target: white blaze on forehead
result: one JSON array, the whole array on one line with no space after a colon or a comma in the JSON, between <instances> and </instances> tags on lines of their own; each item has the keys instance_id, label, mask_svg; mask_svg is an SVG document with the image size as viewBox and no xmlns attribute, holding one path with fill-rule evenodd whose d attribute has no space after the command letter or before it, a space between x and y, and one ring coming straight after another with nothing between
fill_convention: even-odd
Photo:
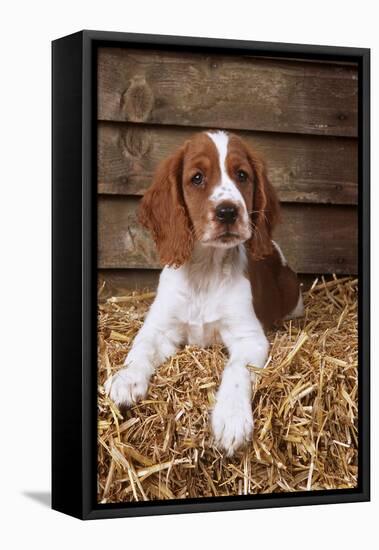
<instances>
[{"instance_id":1,"label":"white blaze on forehead","mask_svg":"<svg viewBox=\"0 0 379 550\"><path fill-rule=\"evenodd\" d=\"M245 203L242 195L235 184L228 175L226 169L226 160L228 148L229 137L227 133L220 131L215 132L206 132L215 145L219 156L219 163L221 175L220 182L215 187L209 199L216 203L219 203L225 200L229 200L241 205L243 208L244 214L247 214Z\"/></svg>"}]
</instances>

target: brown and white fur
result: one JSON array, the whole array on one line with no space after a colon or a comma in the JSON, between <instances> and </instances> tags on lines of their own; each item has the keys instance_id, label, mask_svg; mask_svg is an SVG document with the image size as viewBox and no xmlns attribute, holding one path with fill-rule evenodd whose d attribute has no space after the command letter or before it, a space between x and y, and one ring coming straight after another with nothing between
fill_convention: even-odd
<instances>
[{"instance_id":1,"label":"brown and white fur","mask_svg":"<svg viewBox=\"0 0 379 550\"><path fill-rule=\"evenodd\" d=\"M197 133L158 167L152 185L143 198L140 209L140 222L152 232L163 266L156 297L124 363L124 367L106 382L106 390L118 405L129 406L146 396L150 377L158 366L185 344L204 347L222 341L229 353L211 417L211 423L216 444L230 456L251 438L253 428L251 383L252 376L247 368L248 364L263 368L267 359L269 345L264 331L290 316L301 316L303 311L302 298L297 277L288 265L279 247L272 239L272 232L279 217L279 203L274 190L267 178L264 163L246 143L234 134L217 131Z\"/></svg>"}]
</instances>

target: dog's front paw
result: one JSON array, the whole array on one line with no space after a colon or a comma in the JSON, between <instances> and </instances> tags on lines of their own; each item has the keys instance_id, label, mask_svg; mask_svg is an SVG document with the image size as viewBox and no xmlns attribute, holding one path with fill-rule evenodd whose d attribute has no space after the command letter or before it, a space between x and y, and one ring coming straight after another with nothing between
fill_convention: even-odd
<instances>
[{"instance_id":1,"label":"dog's front paw","mask_svg":"<svg viewBox=\"0 0 379 550\"><path fill-rule=\"evenodd\" d=\"M122 369L112 376L108 378L104 385L106 392L115 403L119 406L124 406L129 407L145 397L147 393L149 381L149 378L143 370L133 367L127 367Z\"/></svg>"},{"instance_id":2,"label":"dog's front paw","mask_svg":"<svg viewBox=\"0 0 379 550\"><path fill-rule=\"evenodd\" d=\"M227 399L221 396L217 401L212 413L211 423L216 445L225 451L227 456L232 456L238 448L244 445L251 439L253 430L253 418L250 400L246 399L236 400L238 399Z\"/></svg>"}]
</instances>

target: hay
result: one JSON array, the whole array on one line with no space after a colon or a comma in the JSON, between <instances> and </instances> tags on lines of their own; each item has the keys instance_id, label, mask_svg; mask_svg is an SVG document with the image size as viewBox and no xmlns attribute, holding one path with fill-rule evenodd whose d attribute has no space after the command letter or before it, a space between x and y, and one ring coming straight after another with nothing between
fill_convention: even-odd
<instances>
[{"instance_id":1,"label":"hay","mask_svg":"<svg viewBox=\"0 0 379 550\"><path fill-rule=\"evenodd\" d=\"M263 370L253 369L258 373L253 403L255 426L253 440L249 447L228 459L213 445L209 426L209 411L213 404L226 358L226 351L220 345L206 350L188 346L161 366L153 377L147 398L129 410L124 418L104 392L103 384L107 377L119 370L155 293L133 294L120 298L113 298L99 304L98 341L99 394L98 401L98 500L103 503L142 500L202 497L344 488L354 488L357 483L357 377L358 355L357 318L357 280L332 278L329 282L316 280L305 296L306 313L303 319L288 322L268 335L272 345L267 367Z\"/></svg>"}]
</instances>

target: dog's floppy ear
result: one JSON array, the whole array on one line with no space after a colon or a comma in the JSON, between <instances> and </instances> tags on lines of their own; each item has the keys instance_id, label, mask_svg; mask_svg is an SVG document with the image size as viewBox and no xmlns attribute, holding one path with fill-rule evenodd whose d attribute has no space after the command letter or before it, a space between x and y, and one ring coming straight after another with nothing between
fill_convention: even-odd
<instances>
[{"instance_id":1,"label":"dog's floppy ear","mask_svg":"<svg viewBox=\"0 0 379 550\"><path fill-rule=\"evenodd\" d=\"M193 250L193 238L190 221L184 201L182 186L183 159L185 148L185 144L171 156L160 163L154 175L152 184L145 194L140 204L139 211L139 220L142 225L150 230L157 247L161 263L168 266L178 267L188 260Z\"/></svg>"},{"instance_id":2,"label":"dog's floppy ear","mask_svg":"<svg viewBox=\"0 0 379 550\"><path fill-rule=\"evenodd\" d=\"M272 233L274 228L280 219L280 207L276 192L268 179L266 167L263 159L249 148L248 153L249 160L252 166L254 174L254 179L253 200L251 217L252 231L252 237L248 240L248 245L255 260L259 260L270 254L273 249L272 240Z\"/></svg>"}]
</instances>

